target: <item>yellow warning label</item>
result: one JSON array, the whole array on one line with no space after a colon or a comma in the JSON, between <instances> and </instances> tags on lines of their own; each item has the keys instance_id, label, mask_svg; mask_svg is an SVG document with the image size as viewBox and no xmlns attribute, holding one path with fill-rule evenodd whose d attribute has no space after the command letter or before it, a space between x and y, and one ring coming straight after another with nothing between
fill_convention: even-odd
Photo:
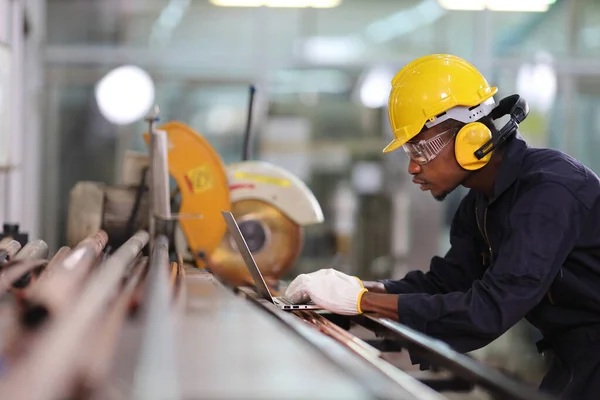
<instances>
[{"instance_id":1,"label":"yellow warning label","mask_svg":"<svg viewBox=\"0 0 600 400\"><path fill-rule=\"evenodd\" d=\"M285 179L250 173L246 172L239 171L234 173L234 177L237 179L247 180L257 182L275 185L284 187L288 187L292 184L290 181Z\"/></svg>"},{"instance_id":2,"label":"yellow warning label","mask_svg":"<svg viewBox=\"0 0 600 400\"><path fill-rule=\"evenodd\" d=\"M207 165L203 165L195 168L189 171L185 176L185 178L190 190L191 191L196 194L206 191L212 188L214 184L213 176L210 167Z\"/></svg>"}]
</instances>

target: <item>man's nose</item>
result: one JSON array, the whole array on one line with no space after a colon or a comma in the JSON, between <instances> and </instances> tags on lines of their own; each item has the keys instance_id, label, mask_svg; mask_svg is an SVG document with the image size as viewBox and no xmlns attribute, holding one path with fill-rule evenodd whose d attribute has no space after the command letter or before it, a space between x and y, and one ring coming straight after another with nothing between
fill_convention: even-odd
<instances>
[{"instance_id":1,"label":"man's nose","mask_svg":"<svg viewBox=\"0 0 600 400\"><path fill-rule=\"evenodd\" d=\"M421 172L422 167L413 160L411 158L408 165L408 170L409 174L414 175L415 175Z\"/></svg>"}]
</instances>

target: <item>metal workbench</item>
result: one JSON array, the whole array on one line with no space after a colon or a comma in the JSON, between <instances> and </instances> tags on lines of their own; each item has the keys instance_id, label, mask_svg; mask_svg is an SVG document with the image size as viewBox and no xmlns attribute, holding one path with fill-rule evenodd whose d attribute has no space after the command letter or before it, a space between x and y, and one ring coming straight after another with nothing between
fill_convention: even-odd
<instances>
[{"instance_id":1,"label":"metal workbench","mask_svg":"<svg viewBox=\"0 0 600 400\"><path fill-rule=\"evenodd\" d=\"M298 330L297 320L303 320L324 331L346 349L351 349L362 361L370 366L372 374L367 377L363 372L356 376L356 380L376 391L377 385L371 380L385 377L413 397L421 399L430 398L444 398L441 393L469 393L478 388L493 399L530 400L551 400L556 398L545 393L541 393L532 385L506 375L464 354L459 353L442 341L429 337L402 324L379 316L366 314L352 317L341 316L326 312L303 311L285 312L260 298L251 288L237 288L238 292L252 303L258 306L312 343L314 347L319 347L317 339ZM388 361L390 355L397 354L406 350L428 362L437 372L429 374L407 374ZM375 335L368 340L347 332L353 326L359 327ZM338 360L338 366L345 365L344 361ZM347 370L351 374L356 372L351 368ZM326 348L320 347L322 351L327 354Z\"/></svg>"},{"instance_id":2,"label":"metal workbench","mask_svg":"<svg viewBox=\"0 0 600 400\"><path fill-rule=\"evenodd\" d=\"M289 319L284 324L265 313L253 304L236 295L218 282L209 274L191 270L186 277L187 295L184 314L179 329L179 369L182 398L189 399L353 399L391 398L398 399L441 399L438 394L406 375L407 388L402 387L375 371L361 358L334 340L313 329L291 314L283 314Z\"/></svg>"}]
</instances>

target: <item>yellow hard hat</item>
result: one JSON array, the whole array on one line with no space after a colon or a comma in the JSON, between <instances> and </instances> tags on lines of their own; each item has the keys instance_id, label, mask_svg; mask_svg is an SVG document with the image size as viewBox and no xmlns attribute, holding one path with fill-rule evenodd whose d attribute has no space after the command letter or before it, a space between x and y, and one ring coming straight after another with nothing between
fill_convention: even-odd
<instances>
[{"instance_id":1,"label":"yellow hard hat","mask_svg":"<svg viewBox=\"0 0 600 400\"><path fill-rule=\"evenodd\" d=\"M392 87L389 98L388 116L395 139L383 150L384 154L399 148L409 140L418 134L427 122L433 123L439 115L456 106L472 107L481 104L498 92L496 87L491 87L481 73L470 63L458 57L447 54L433 54L414 60L399 71L392 81Z\"/></svg>"}]
</instances>

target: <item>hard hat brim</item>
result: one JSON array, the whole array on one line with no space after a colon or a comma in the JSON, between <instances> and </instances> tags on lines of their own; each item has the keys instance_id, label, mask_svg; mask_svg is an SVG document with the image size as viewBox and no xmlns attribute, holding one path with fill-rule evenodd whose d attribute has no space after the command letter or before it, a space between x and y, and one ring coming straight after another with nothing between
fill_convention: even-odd
<instances>
[{"instance_id":1,"label":"hard hat brim","mask_svg":"<svg viewBox=\"0 0 600 400\"><path fill-rule=\"evenodd\" d=\"M390 143L383 149L383 153L388 153L394 151L403 146L404 142L400 140L396 139L395 139Z\"/></svg>"}]
</instances>

